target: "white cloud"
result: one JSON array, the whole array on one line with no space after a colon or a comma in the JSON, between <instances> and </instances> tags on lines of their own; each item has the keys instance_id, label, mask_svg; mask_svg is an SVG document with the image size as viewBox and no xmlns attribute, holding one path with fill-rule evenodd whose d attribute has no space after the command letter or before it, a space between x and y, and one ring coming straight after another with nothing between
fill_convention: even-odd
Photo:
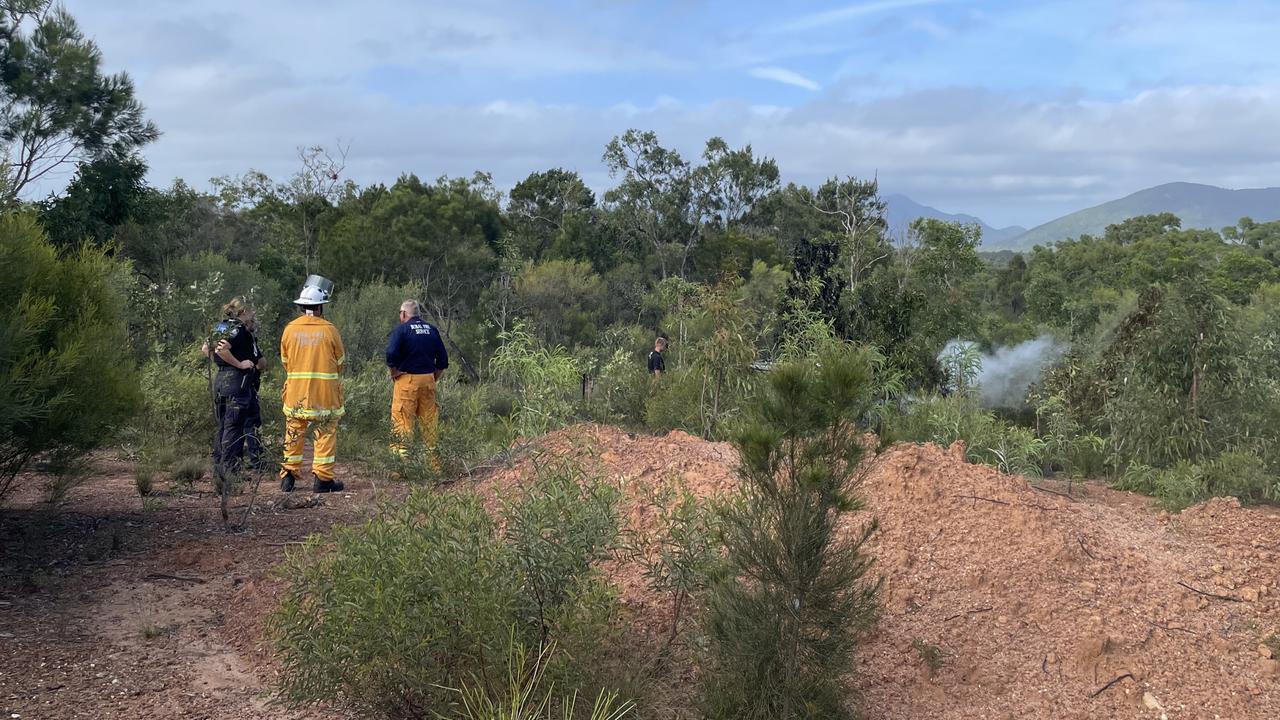
<instances>
[{"instance_id":1,"label":"white cloud","mask_svg":"<svg viewBox=\"0 0 1280 720\"><path fill-rule=\"evenodd\" d=\"M1280 185L1280 148L1270 141L1280 114L1280 94L1264 88L1189 87L1140 93L1114 102L1071 100L1020 102L984 91L956 90L847 102L821 97L796 109L768 108L730 100L696 104L659 101L602 108L504 101L471 104L396 104L375 95L315 86L265 93L246 92L238 102L194 91L167 104L155 120L168 131L147 153L157 183L179 175L201 187L207 177L258 168L282 179L295 169L297 145L350 140L349 173L358 183L389 182L401 173L467 175L478 169L492 172L500 186L509 187L533 172L560 166L580 172L598 190L611 185L599 156L610 138L630 127L656 130L663 142L694 158L713 134L777 159L786 180L814 184L834 175L878 176L886 192L902 192L922 202L977 215L994 224L1032 224L1166 181L1189 180L1236 187Z\"/></svg>"},{"instance_id":2,"label":"white cloud","mask_svg":"<svg viewBox=\"0 0 1280 720\"><path fill-rule=\"evenodd\" d=\"M774 81L816 92L822 88L819 84L793 71L778 67L759 67L749 71L750 75L757 78Z\"/></svg>"},{"instance_id":3,"label":"white cloud","mask_svg":"<svg viewBox=\"0 0 1280 720\"><path fill-rule=\"evenodd\" d=\"M165 135L146 150L153 183L166 184L176 176L202 188L210 177L256 168L282 180L297 168L297 146L349 140L348 173L358 183L392 182L400 173L465 176L484 169L506 188L533 172L559 166L578 171L598 190L611 184L600 158L607 141L630 127L652 129L687 157L697 157L707 137L717 136L777 159L786 180L813 184L835 175L878 176L886 192L901 192L927 204L976 215L993 224L1031 224L1160 183L1182 179L1234 187L1280 185L1280 147L1272 140L1280 118L1280 85L1265 76L1230 76L1242 87L1182 80L1167 87L1054 95L1053 86L1037 87L1035 97L967 86L912 90L885 66L869 64L879 55L862 55L861 74L842 77L836 59L822 71L826 87L782 66L792 63L777 48L818 44L806 33L747 38L717 78L769 80L723 89L742 99L696 95L679 84L687 67L708 71L696 53L681 55L680 43L648 44L638 33L592 33L589 17L573 22L501 0L439 5L428 13L413 1L365 0L350 22L334 21L350 9L332 0L280 3L225 0L214 15L200 4L69 1L71 11L99 41L110 69L128 69L137 82L139 99ZM797 18L782 27L822 26L929 2L925 0L881 0ZM386 67L405 72L375 88L368 78ZM802 103L788 106L794 93L771 82L812 90ZM711 41L703 53L712 57L723 47ZM544 95L532 80L551 77ZM806 55L804 68L823 67Z\"/></svg>"}]
</instances>

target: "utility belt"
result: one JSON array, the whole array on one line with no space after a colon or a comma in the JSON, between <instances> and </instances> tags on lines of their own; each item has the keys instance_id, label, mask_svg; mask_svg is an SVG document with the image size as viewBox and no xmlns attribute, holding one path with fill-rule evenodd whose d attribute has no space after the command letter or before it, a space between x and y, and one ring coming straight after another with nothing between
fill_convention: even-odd
<instances>
[{"instance_id":1,"label":"utility belt","mask_svg":"<svg viewBox=\"0 0 1280 720\"><path fill-rule=\"evenodd\" d=\"M215 385L221 393L230 395L241 391L256 392L255 381L256 369L244 370L228 365L219 365L218 374L215 380Z\"/></svg>"}]
</instances>

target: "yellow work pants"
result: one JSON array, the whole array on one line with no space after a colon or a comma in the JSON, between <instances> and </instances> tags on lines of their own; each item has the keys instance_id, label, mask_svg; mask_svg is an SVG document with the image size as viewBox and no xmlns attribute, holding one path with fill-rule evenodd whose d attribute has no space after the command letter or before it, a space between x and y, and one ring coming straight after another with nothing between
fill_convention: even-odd
<instances>
[{"instance_id":1,"label":"yellow work pants","mask_svg":"<svg viewBox=\"0 0 1280 720\"><path fill-rule=\"evenodd\" d=\"M419 424L419 431L423 441L430 449L435 450L437 436L438 408L435 397L436 380L433 374L403 374L394 380L391 410L391 418L394 431L399 438L398 443L392 447L403 455L407 451L405 444L412 438L415 418Z\"/></svg>"},{"instance_id":2,"label":"yellow work pants","mask_svg":"<svg viewBox=\"0 0 1280 720\"><path fill-rule=\"evenodd\" d=\"M314 446L312 469L315 476L322 480L333 480L335 476L336 435L337 419L311 420L298 418L286 417L285 422L283 470L292 472L295 477L299 477L304 454L305 441L308 429L314 427Z\"/></svg>"}]
</instances>

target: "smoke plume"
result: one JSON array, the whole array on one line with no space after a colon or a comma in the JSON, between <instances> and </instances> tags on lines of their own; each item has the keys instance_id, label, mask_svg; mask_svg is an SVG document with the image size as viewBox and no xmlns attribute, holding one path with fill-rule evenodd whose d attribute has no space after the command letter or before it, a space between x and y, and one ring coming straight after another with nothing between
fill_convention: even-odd
<instances>
[{"instance_id":1,"label":"smoke plume","mask_svg":"<svg viewBox=\"0 0 1280 720\"><path fill-rule=\"evenodd\" d=\"M1029 387L1039 379L1044 370L1058 360L1068 347L1047 334L1034 339L1015 345L996 348L991 354L980 354L981 367L977 374L976 383L980 388L981 403L987 407L1022 407L1025 403L1025 395ZM965 340L955 339L948 342L938 358L943 358L963 347L973 347L975 343Z\"/></svg>"}]
</instances>

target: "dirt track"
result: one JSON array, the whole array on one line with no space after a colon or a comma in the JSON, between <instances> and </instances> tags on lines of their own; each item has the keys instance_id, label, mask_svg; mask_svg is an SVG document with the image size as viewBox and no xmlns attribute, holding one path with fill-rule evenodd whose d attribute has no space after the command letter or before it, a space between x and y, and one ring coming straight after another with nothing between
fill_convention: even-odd
<instances>
[{"instance_id":1,"label":"dirt track","mask_svg":"<svg viewBox=\"0 0 1280 720\"><path fill-rule=\"evenodd\" d=\"M1217 500L1170 517L1152 509L1144 498L1089 485L1083 498L1069 499L959 459L959 454L935 447L897 446L877 458L863 491L882 528L875 541L879 572L886 577L883 618L862 652L851 680L859 687L866 716L874 718L1148 718L1280 718L1280 670L1260 641L1280 629L1280 508L1245 509ZM164 499L164 507L143 512L127 464L105 459L93 482L74 491L65 509L52 515L39 511L32 481L0 516L0 701L6 717L280 718L309 717L269 705L266 693L274 670L262 646L260 628L280 589L270 570L290 543L338 522L352 522L403 490L349 475L351 493L330 497L323 506L292 510L273 508L278 492L265 488L247 534L224 535L211 494ZM480 483L484 493L524 481L548 457L574 456L622 485L625 497L635 500L644 487L676 477L704 497L733 487L733 448L676 433L661 438L634 436L612 428L580 426L554 434L520 464ZM665 605L650 595L632 567L616 570L633 629L645 637L664 624ZM625 509L632 524L646 524L644 504L630 501ZM918 648L937 647L942 666L931 672ZM343 717L327 709L313 717Z\"/></svg>"}]
</instances>

